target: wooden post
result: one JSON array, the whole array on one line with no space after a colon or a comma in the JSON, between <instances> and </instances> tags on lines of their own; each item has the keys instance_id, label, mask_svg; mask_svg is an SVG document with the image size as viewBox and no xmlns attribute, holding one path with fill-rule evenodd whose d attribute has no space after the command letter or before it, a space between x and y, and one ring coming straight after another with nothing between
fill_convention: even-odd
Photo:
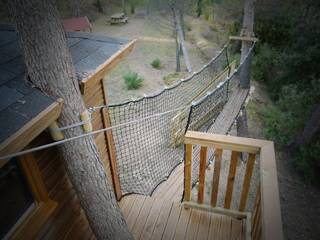
<instances>
[{"instance_id":1,"label":"wooden post","mask_svg":"<svg viewBox=\"0 0 320 240\"><path fill-rule=\"evenodd\" d=\"M205 173L207 158L207 147L203 147L203 145L200 150L200 159L199 176L199 181L198 198L198 203L200 204L204 202L204 198L205 180Z\"/></svg>"},{"instance_id":2,"label":"wooden post","mask_svg":"<svg viewBox=\"0 0 320 240\"><path fill-rule=\"evenodd\" d=\"M251 38L254 37L253 29L254 17L254 0L245 0L244 5L244 9L243 26L241 32L241 37ZM251 61L251 57L249 57L244 65L242 66L240 74L240 84L241 88L245 88L246 89L250 87L250 73ZM243 62L245 58L249 51L252 42L244 40L242 41L241 52L241 62Z\"/></svg>"},{"instance_id":3,"label":"wooden post","mask_svg":"<svg viewBox=\"0 0 320 240\"><path fill-rule=\"evenodd\" d=\"M211 203L212 208L213 207L216 207L217 200L219 187L219 182L221 165L222 151L222 149L215 149L215 158L214 169L214 173L212 185Z\"/></svg>"},{"instance_id":4,"label":"wooden post","mask_svg":"<svg viewBox=\"0 0 320 240\"><path fill-rule=\"evenodd\" d=\"M185 163L184 170L185 174L184 185L184 201L190 201L191 199L191 170L192 162L193 150L193 146L190 144L186 144L185 147L186 149L185 154Z\"/></svg>"},{"instance_id":5,"label":"wooden post","mask_svg":"<svg viewBox=\"0 0 320 240\"><path fill-rule=\"evenodd\" d=\"M243 184L240 201L239 210L240 211L244 211L244 209L245 209L248 196L249 189L250 187L250 183L253 171L255 160L255 154L250 153L249 156L246 168Z\"/></svg>"},{"instance_id":6,"label":"wooden post","mask_svg":"<svg viewBox=\"0 0 320 240\"><path fill-rule=\"evenodd\" d=\"M119 201L121 199L122 195L120 180L118 173L117 163L116 156L116 151L114 142L112 132L110 129L109 131L105 131L105 135L107 143L108 153L109 158L111 175L114 188L115 195L117 200ZM111 127L110 119L108 109L103 107L102 112L103 120L104 124L104 128L106 128ZM105 87L103 79L101 79L101 86L103 90L104 99L104 103L107 104L107 99L105 91Z\"/></svg>"},{"instance_id":7,"label":"wooden post","mask_svg":"<svg viewBox=\"0 0 320 240\"><path fill-rule=\"evenodd\" d=\"M120 200L122 195L120 181L118 173L117 163L116 160L116 156L115 147L111 130L110 131L106 131L107 144L110 163L110 167L112 178L115 194L118 201ZM108 111L108 109L104 108L103 107L102 111L104 123L104 127L106 128L111 126Z\"/></svg>"},{"instance_id":8,"label":"wooden post","mask_svg":"<svg viewBox=\"0 0 320 240\"><path fill-rule=\"evenodd\" d=\"M230 209L230 207L232 199L233 188L235 177L237 165L237 163L239 152L233 151L232 150L231 160L229 170L228 180L227 185L226 193L225 197L224 208L229 209Z\"/></svg>"}]
</instances>

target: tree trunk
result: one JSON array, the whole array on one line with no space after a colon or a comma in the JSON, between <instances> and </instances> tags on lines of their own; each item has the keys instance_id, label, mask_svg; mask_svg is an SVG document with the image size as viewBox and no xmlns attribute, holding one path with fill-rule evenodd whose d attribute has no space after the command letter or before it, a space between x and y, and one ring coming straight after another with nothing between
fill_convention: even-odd
<instances>
[{"instance_id":1,"label":"tree trunk","mask_svg":"<svg viewBox=\"0 0 320 240\"><path fill-rule=\"evenodd\" d=\"M79 114L85 110L85 106L81 96L78 82L76 76L64 31L54 4L54 0L12 0L8 2L9 9L15 21L19 39L23 50L27 71L33 84L47 94L54 97L60 97L64 99L64 106L59 121L62 127L79 121ZM115 199L112 187L108 183L102 162L100 159L93 137L87 137L60 145L59 149L62 153L67 171L71 181L76 191L82 207L86 214L92 229L98 239L132 239L122 214ZM64 132L66 138L82 134L84 132L79 128L74 128Z\"/></svg>"},{"instance_id":2,"label":"tree trunk","mask_svg":"<svg viewBox=\"0 0 320 240\"><path fill-rule=\"evenodd\" d=\"M245 108L244 107L241 111L241 112L237 119L237 136L242 137L248 137L248 128L247 117L247 113ZM243 161L247 158L247 154L241 153L241 156L240 156Z\"/></svg>"},{"instance_id":3,"label":"tree trunk","mask_svg":"<svg viewBox=\"0 0 320 240\"><path fill-rule=\"evenodd\" d=\"M70 0L69 3L70 8L73 14L73 17L80 17L81 15L81 1L77 0Z\"/></svg>"},{"instance_id":4,"label":"tree trunk","mask_svg":"<svg viewBox=\"0 0 320 240\"><path fill-rule=\"evenodd\" d=\"M96 5L97 7L99 12L102 13L104 12L103 9L101 2L101 0L96 0Z\"/></svg>"},{"instance_id":5,"label":"tree trunk","mask_svg":"<svg viewBox=\"0 0 320 240\"><path fill-rule=\"evenodd\" d=\"M244 7L243 28L242 26L241 36L249 37L253 37L253 33L254 13L254 0L245 0ZM247 61L242 67L240 74L240 86L243 88L249 88L250 86L250 76L251 60L251 56ZM244 61L245 57L249 51L252 42L248 41L242 41L241 54L241 62Z\"/></svg>"},{"instance_id":6,"label":"tree trunk","mask_svg":"<svg viewBox=\"0 0 320 240\"><path fill-rule=\"evenodd\" d=\"M172 9L173 18L174 24L174 33L176 45L176 72L180 72L181 71L180 62L180 45L178 39L178 30L177 30L178 28L177 24L176 15L173 7Z\"/></svg>"},{"instance_id":7,"label":"tree trunk","mask_svg":"<svg viewBox=\"0 0 320 240\"><path fill-rule=\"evenodd\" d=\"M314 136L318 131L320 128L320 104L314 108L314 109L310 117L306 123L305 124L304 129L301 135L300 134L294 143L291 147L292 148L296 149L296 148L305 146L309 144L312 140Z\"/></svg>"},{"instance_id":8,"label":"tree trunk","mask_svg":"<svg viewBox=\"0 0 320 240\"><path fill-rule=\"evenodd\" d=\"M198 19L202 14L202 0L197 0L197 9L196 10Z\"/></svg>"},{"instance_id":9,"label":"tree trunk","mask_svg":"<svg viewBox=\"0 0 320 240\"><path fill-rule=\"evenodd\" d=\"M179 18L178 17L174 8L172 8L174 20L174 24L176 28L177 36L178 39L181 47L185 62L187 69L188 72L192 72L191 64L190 61L187 49L185 45L185 43L183 33L181 27L181 23Z\"/></svg>"},{"instance_id":10,"label":"tree trunk","mask_svg":"<svg viewBox=\"0 0 320 240\"><path fill-rule=\"evenodd\" d=\"M128 14L126 12L125 0L122 0L122 10L124 14Z\"/></svg>"}]
</instances>

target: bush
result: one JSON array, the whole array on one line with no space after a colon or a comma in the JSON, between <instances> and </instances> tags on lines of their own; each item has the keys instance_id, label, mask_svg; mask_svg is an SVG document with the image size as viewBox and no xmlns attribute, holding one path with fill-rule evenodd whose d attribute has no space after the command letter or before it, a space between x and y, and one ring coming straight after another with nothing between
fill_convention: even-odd
<instances>
[{"instance_id":1,"label":"bush","mask_svg":"<svg viewBox=\"0 0 320 240\"><path fill-rule=\"evenodd\" d=\"M320 177L318 173L320 172L320 142L319 140L313 144L310 145L299 149L299 150L294 156L294 165L297 170L301 173L302 173L305 180L305 181L319 185L320 185Z\"/></svg>"},{"instance_id":2,"label":"bush","mask_svg":"<svg viewBox=\"0 0 320 240\"><path fill-rule=\"evenodd\" d=\"M142 77L138 76L138 74L134 72L131 72L124 75L123 78L127 87L127 89L131 90L132 89L137 89L141 87L144 79Z\"/></svg>"},{"instance_id":3,"label":"bush","mask_svg":"<svg viewBox=\"0 0 320 240\"><path fill-rule=\"evenodd\" d=\"M154 59L151 63L151 66L156 69L160 69L161 67L161 62L159 58Z\"/></svg>"}]
</instances>

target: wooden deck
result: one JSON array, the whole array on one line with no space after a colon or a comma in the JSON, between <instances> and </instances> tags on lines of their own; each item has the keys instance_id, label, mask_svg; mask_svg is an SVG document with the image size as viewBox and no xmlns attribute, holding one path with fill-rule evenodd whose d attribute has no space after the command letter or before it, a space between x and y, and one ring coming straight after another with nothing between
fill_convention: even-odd
<instances>
[{"instance_id":1,"label":"wooden deck","mask_svg":"<svg viewBox=\"0 0 320 240\"><path fill-rule=\"evenodd\" d=\"M245 239L245 221L221 215L193 209L186 209L180 204L183 188L183 163L176 168L167 181L163 183L159 186L151 197L133 194L123 197L119 204L123 212L129 228L135 239L199 239Z\"/></svg>"}]
</instances>

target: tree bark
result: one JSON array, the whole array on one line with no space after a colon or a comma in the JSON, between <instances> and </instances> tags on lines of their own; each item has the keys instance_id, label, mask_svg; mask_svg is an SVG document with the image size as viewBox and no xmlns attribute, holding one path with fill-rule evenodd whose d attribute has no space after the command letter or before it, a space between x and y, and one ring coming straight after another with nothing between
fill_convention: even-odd
<instances>
[{"instance_id":1,"label":"tree bark","mask_svg":"<svg viewBox=\"0 0 320 240\"><path fill-rule=\"evenodd\" d=\"M241 36L249 37L253 37L254 33L253 34L254 14L254 0L245 0L244 5L244 9L243 26L241 32ZM251 56L247 61L242 67L240 74L240 86L245 89L250 87L250 76L251 60ZM245 57L248 53L252 42L248 41L242 41L241 52L241 62L244 61Z\"/></svg>"},{"instance_id":2,"label":"tree bark","mask_svg":"<svg viewBox=\"0 0 320 240\"><path fill-rule=\"evenodd\" d=\"M197 8L196 13L197 11L197 17L199 18L202 14L202 0L197 0Z\"/></svg>"},{"instance_id":3,"label":"tree bark","mask_svg":"<svg viewBox=\"0 0 320 240\"><path fill-rule=\"evenodd\" d=\"M187 48L186 49L183 33L181 27L181 23L179 18L176 13L176 11L173 7L172 9L173 15L175 28L176 28L177 37L179 41L182 51L185 61L185 62L187 69L188 72L192 72L192 69L188 53Z\"/></svg>"},{"instance_id":4,"label":"tree bark","mask_svg":"<svg viewBox=\"0 0 320 240\"><path fill-rule=\"evenodd\" d=\"M76 78L75 72L64 31L56 9L54 4L54 0L12 0L7 2L11 14L15 21L19 39L24 55L27 71L33 84L47 94L54 97L60 97L64 99L64 106L59 121L62 126L68 125L79 121L79 114L86 109L80 93L79 84ZM71 181L76 191L82 207L86 214L92 229L98 239L132 239L122 214L115 199L113 190L107 180L103 165L98 153L93 137L87 137L60 145L59 149L62 153L67 171ZM73 128L64 132L66 138L84 133L80 128Z\"/></svg>"},{"instance_id":5,"label":"tree bark","mask_svg":"<svg viewBox=\"0 0 320 240\"><path fill-rule=\"evenodd\" d=\"M180 72L181 71L180 60L180 44L178 38L178 32L177 28L178 30L176 15L174 8L171 8L172 10L174 25L174 32L176 47L176 72Z\"/></svg>"},{"instance_id":6,"label":"tree bark","mask_svg":"<svg viewBox=\"0 0 320 240\"><path fill-rule=\"evenodd\" d=\"M96 0L96 5L97 7L99 12L102 13L104 12L103 9L102 5L101 0Z\"/></svg>"},{"instance_id":7,"label":"tree bark","mask_svg":"<svg viewBox=\"0 0 320 240\"><path fill-rule=\"evenodd\" d=\"M81 7L82 1L76 0L69 0L69 5L71 10L73 14L73 17L80 17L81 15Z\"/></svg>"}]
</instances>

